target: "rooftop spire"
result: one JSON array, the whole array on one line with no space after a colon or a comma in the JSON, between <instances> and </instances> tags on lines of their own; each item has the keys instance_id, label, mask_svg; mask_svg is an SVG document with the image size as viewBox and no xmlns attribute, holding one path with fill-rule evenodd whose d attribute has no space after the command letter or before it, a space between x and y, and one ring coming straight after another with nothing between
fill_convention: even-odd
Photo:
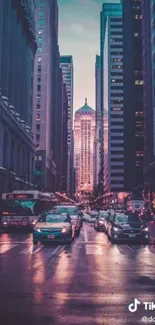
<instances>
[{"instance_id":1,"label":"rooftop spire","mask_svg":"<svg viewBox=\"0 0 155 325\"><path fill-rule=\"evenodd\" d=\"M85 98L85 107L87 104L87 98Z\"/></svg>"}]
</instances>

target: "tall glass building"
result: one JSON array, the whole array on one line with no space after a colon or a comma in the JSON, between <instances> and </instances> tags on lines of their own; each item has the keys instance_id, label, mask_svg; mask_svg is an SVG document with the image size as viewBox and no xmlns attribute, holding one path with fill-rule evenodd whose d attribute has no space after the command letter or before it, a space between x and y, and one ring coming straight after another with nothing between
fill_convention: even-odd
<instances>
[{"instance_id":1,"label":"tall glass building","mask_svg":"<svg viewBox=\"0 0 155 325\"><path fill-rule=\"evenodd\" d=\"M33 86L34 90L33 99L33 132L34 132L36 148L35 167L39 175L35 176L35 181L38 187L43 190L47 189L51 191L58 190L57 185L60 184L60 166L57 165L58 159L58 145L60 146L60 137L58 132L61 132L62 128L61 122L59 125L59 129L57 126L61 107L60 99L62 95L62 90L61 73L59 65L58 31L58 9L57 0L49 1L51 0L36 0L36 8L35 15L36 29L38 48L35 58L34 77L34 82Z\"/></svg>"},{"instance_id":2,"label":"tall glass building","mask_svg":"<svg viewBox=\"0 0 155 325\"><path fill-rule=\"evenodd\" d=\"M74 142L73 135L73 57L68 55L65 55L60 57L60 65L62 69L63 77L63 81L66 85L67 94L68 98L68 169L67 176L68 174L67 187L67 193L72 195L73 193L73 186L74 180L73 182L74 177L73 160L74 153L73 152L73 140Z\"/></svg>"},{"instance_id":3,"label":"tall glass building","mask_svg":"<svg viewBox=\"0 0 155 325\"><path fill-rule=\"evenodd\" d=\"M103 118L103 139L104 147L103 168L104 192L119 192L124 190L124 106L123 83L123 36L122 13L122 5L119 0L118 3L103 4L101 15L101 92L101 118Z\"/></svg>"},{"instance_id":4,"label":"tall glass building","mask_svg":"<svg viewBox=\"0 0 155 325\"><path fill-rule=\"evenodd\" d=\"M144 185L145 192L145 196L153 200L153 196L148 194L155 193L155 180L154 182L155 176L155 93L154 89L155 77L155 69L154 65L155 55L155 40L154 36L155 24L155 0L142 0L142 29L143 61L143 71L144 85L143 87L144 91L143 95L144 107L144 167L145 187Z\"/></svg>"},{"instance_id":5,"label":"tall glass building","mask_svg":"<svg viewBox=\"0 0 155 325\"><path fill-rule=\"evenodd\" d=\"M124 73L123 75L124 79L124 146L124 162L125 190L135 192L136 196L141 194L143 188L144 178L144 126L143 103L143 72L142 49L142 1L138 0L122 0L123 10L123 51Z\"/></svg>"}]
</instances>

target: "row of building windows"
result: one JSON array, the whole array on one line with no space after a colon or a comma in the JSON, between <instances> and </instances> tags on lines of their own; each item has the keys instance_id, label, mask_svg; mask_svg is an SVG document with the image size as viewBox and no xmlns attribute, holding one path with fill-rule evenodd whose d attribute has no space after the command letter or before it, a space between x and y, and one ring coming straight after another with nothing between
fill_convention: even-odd
<instances>
[{"instance_id":1,"label":"row of building windows","mask_svg":"<svg viewBox=\"0 0 155 325\"><path fill-rule=\"evenodd\" d=\"M113 49L114 47L115 50L120 49L122 49L122 45L118 45L120 44L116 45L110 44L110 48Z\"/></svg>"},{"instance_id":2,"label":"row of building windows","mask_svg":"<svg viewBox=\"0 0 155 325\"><path fill-rule=\"evenodd\" d=\"M124 184L124 181L122 180L117 181L111 180L111 184L114 184L112 185L117 184L121 184L119 185Z\"/></svg>"},{"instance_id":3,"label":"row of building windows","mask_svg":"<svg viewBox=\"0 0 155 325\"><path fill-rule=\"evenodd\" d=\"M111 97L117 97L122 96L122 93L111 93Z\"/></svg>"},{"instance_id":4,"label":"row of building windows","mask_svg":"<svg viewBox=\"0 0 155 325\"><path fill-rule=\"evenodd\" d=\"M111 30L110 33L111 36L120 35L118 36L122 35L122 31L115 31Z\"/></svg>"},{"instance_id":5,"label":"row of building windows","mask_svg":"<svg viewBox=\"0 0 155 325\"><path fill-rule=\"evenodd\" d=\"M119 71L115 72L111 72L111 76L116 76L114 77L118 76L121 77L119 76L123 76L123 72Z\"/></svg>"},{"instance_id":6,"label":"row of building windows","mask_svg":"<svg viewBox=\"0 0 155 325\"><path fill-rule=\"evenodd\" d=\"M111 86L111 90L123 90L123 86Z\"/></svg>"},{"instance_id":7,"label":"row of building windows","mask_svg":"<svg viewBox=\"0 0 155 325\"><path fill-rule=\"evenodd\" d=\"M123 129L111 129L111 133L122 133L123 131Z\"/></svg>"},{"instance_id":8,"label":"row of building windows","mask_svg":"<svg viewBox=\"0 0 155 325\"><path fill-rule=\"evenodd\" d=\"M123 81L123 77L116 79L111 79L111 82L114 83L122 83Z\"/></svg>"},{"instance_id":9,"label":"row of building windows","mask_svg":"<svg viewBox=\"0 0 155 325\"><path fill-rule=\"evenodd\" d=\"M122 42L122 38L111 38L110 41L112 43L116 42L114 43L121 42ZM122 46L123 46L123 45L122 44Z\"/></svg>"},{"instance_id":10,"label":"row of building windows","mask_svg":"<svg viewBox=\"0 0 155 325\"><path fill-rule=\"evenodd\" d=\"M123 55L123 51L112 51L112 49L110 54L112 55L110 56L117 55L115 56L119 55L117 56L121 55L122 56Z\"/></svg>"},{"instance_id":11,"label":"row of building windows","mask_svg":"<svg viewBox=\"0 0 155 325\"><path fill-rule=\"evenodd\" d=\"M123 104L123 100L111 100L111 104Z\"/></svg>"},{"instance_id":12,"label":"row of building windows","mask_svg":"<svg viewBox=\"0 0 155 325\"><path fill-rule=\"evenodd\" d=\"M115 24L110 24L110 28L114 28L117 29L122 28L122 24L117 24L119 25Z\"/></svg>"},{"instance_id":13,"label":"row of building windows","mask_svg":"<svg viewBox=\"0 0 155 325\"><path fill-rule=\"evenodd\" d=\"M125 152L122 151L111 151L111 155L121 155Z\"/></svg>"},{"instance_id":14,"label":"row of building windows","mask_svg":"<svg viewBox=\"0 0 155 325\"><path fill-rule=\"evenodd\" d=\"M122 136L116 136L118 137L114 136L111 136L111 140L123 140L125 138Z\"/></svg>"},{"instance_id":15,"label":"row of building windows","mask_svg":"<svg viewBox=\"0 0 155 325\"><path fill-rule=\"evenodd\" d=\"M111 58L111 62L123 62L123 59L121 58Z\"/></svg>"},{"instance_id":16,"label":"row of building windows","mask_svg":"<svg viewBox=\"0 0 155 325\"><path fill-rule=\"evenodd\" d=\"M111 69L117 69L115 70L119 69L122 69L124 67L121 65L111 65Z\"/></svg>"},{"instance_id":17,"label":"row of building windows","mask_svg":"<svg viewBox=\"0 0 155 325\"><path fill-rule=\"evenodd\" d=\"M123 177L124 175L124 173L111 173L111 177Z\"/></svg>"},{"instance_id":18,"label":"row of building windows","mask_svg":"<svg viewBox=\"0 0 155 325\"><path fill-rule=\"evenodd\" d=\"M119 144L121 143L111 143L111 147L115 148L119 148L120 147L124 144L123 143ZM117 140L116 138L115 140ZM123 140L123 139L122 138L122 140Z\"/></svg>"}]
</instances>

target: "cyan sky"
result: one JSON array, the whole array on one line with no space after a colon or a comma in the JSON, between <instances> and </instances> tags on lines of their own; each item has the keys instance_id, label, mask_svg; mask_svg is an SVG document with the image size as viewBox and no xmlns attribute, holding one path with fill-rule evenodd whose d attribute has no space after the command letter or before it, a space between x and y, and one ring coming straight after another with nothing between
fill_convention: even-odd
<instances>
[{"instance_id":1,"label":"cyan sky","mask_svg":"<svg viewBox=\"0 0 155 325\"><path fill-rule=\"evenodd\" d=\"M95 58L96 54L99 54L100 44L99 45L100 33L100 13L102 6L102 2L119 2L119 0L73 0L58 0L59 12L59 39L60 53L63 55L73 55L74 69L74 111L81 107L84 103L85 97L87 97L89 106L95 109Z\"/></svg>"}]
</instances>

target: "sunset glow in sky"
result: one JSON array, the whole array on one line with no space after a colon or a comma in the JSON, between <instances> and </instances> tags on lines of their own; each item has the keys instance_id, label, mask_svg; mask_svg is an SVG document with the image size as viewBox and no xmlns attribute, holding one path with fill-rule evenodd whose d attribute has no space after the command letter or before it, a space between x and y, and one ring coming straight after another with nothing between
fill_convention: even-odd
<instances>
[{"instance_id":1,"label":"sunset glow in sky","mask_svg":"<svg viewBox=\"0 0 155 325\"><path fill-rule=\"evenodd\" d=\"M74 111L84 105L85 97L89 98L88 99L88 105L95 109L95 56L100 53L100 11L101 11L103 2L113 2L118 3L120 0L58 0L59 12L59 41L60 51L61 55L73 55L74 69Z\"/></svg>"}]
</instances>

